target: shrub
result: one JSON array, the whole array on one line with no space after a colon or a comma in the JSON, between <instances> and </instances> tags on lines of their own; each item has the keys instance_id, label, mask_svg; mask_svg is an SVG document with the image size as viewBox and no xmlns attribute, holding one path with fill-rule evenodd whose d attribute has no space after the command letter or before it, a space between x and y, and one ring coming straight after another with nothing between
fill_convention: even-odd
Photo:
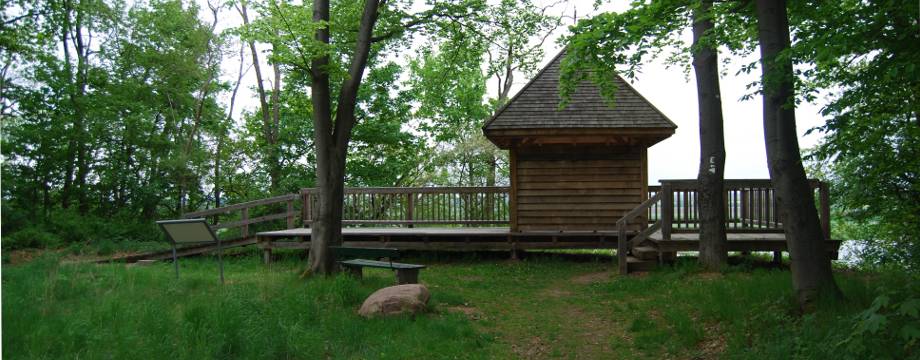
<instances>
[{"instance_id":1,"label":"shrub","mask_svg":"<svg viewBox=\"0 0 920 360\"><path fill-rule=\"evenodd\" d=\"M116 251L116 246L114 242L105 238L104 240L98 241L97 245L96 254L102 256L106 256L114 254Z\"/></svg>"},{"instance_id":2,"label":"shrub","mask_svg":"<svg viewBox=\"0 0 920 360\"><path fill-rule=\"evenodd\" d=\"M870 307L853 317L850 334L842 341L836 345L843 349L848 358L905 358L911 354L917 352L920 339L920 297L915 293L903 290L893 291L877 296Z\"/></svg>"},{"instance_id":3,"label":"shrub","mask_svg":"<svg viewBox=\"0 0 920 360\"><path fill-rule=\"evenodd\" d=\"M31 226L9 235L2 237L2 245L3 249L11 250L29 248L52 248L61 245L61 239L56 235L34 226Z\"/></svg>"}]
</instances>

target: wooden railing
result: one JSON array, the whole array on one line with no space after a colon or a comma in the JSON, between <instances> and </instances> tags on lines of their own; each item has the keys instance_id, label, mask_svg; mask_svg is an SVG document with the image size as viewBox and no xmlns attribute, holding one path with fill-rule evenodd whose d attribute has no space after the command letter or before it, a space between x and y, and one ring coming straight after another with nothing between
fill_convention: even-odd
<instances>
[{"instance_id":1,"label":"wooden railing","mask_svg":"<svg viewBox=\"0 0 920 360\"><path fill-rule=\"evenodd\" d=\"M300 214L295 209L295 203L298 198L298 194L288 194L279 196L235 204L228 206L183 214L182 218L208 218L214 229L239 229L239 236L244 238L251 235L250 226L257 224L285 219L287 228L293 228L298 225L296 219ZM286 204L279 213L275 208L281 207L280 204ZM221 222L221 218L226 219Z\"/></svg>"},{"instance_id":2,"label":"wooden railing","mask_svg":"<svg viewBox=\"0 0 920 360\"><path fill-rule=\"evenodd\" d=\"M375 188L346 188L343 209L343 224L353 226L507 226L509 222L509 187L432 187L410 188L379 187ZM312 222L312 211L316 206L316 189L304 189L298 194L289 194L212 209L187 213L182 218L206 217L210 219L215 229L239 229L239 235L245 237L253 234L249 226L284 220L288 229L297 226L310 226ZM699 227L699 206L696 180L662 180L662 186L649 186L648 199L625 216L626 223L645 214L649 224L642 233L661 230L663 240L669 239L674 232L697 232ZM726 202L726 227L729 232L783 232L773 188L769 180L725 180ZM826 238L830 239L829 198L827 185L818 181L811 181L812 188L816 191L821 222ZM633 237L641 242L642 236Z\"/></svg>"},{"instance_id":3,"label":"wooden railing","mask_svg":"<svg viewBox=\"0 0 920 360\"><path fill-rule=\"evenodd\" d=\"M769 179L729 179L724 182L725 196L726 230L730 232L747 233L779 233L784 232L777 203L775 191ZM684 232L697 232L699 228L699 204L696 180L662 180L660 187L650 187L650 192L663 193L660 205L650 208L647 214L651 223L662 219L662 237L669 240L671 233ZM830 210L828 189L826 184L812 179L811 185L818 200L819 215L826 239L830 237L830 223L829 218Z\"/></svg>"},{"instance_id":4,"label":"wooden railing","mask_svg":"<svg viewBox=\"0 0 920 360\"><path fill-rule=\"evenodd\" d=\"M648 199L617 221L618 235L618 260L620 273L625 275L628 270L627 254L656 231L661 231L661 240L670 240L673 232L699 232L699 197L697 180L661 180L662 186L649 186ZM729 179L724 181L725 196L726 231L733 233L783 233L783 227L777 205L775 189L769 179ZM811 180L810 184L816 198L821 224L825 239L830 240L830 211L829 194L827 184L816 180ZM627 223L643 214L648 218L649 226L631 238L627 237Z\"/></svg>"},{"instance_id":5,"label":"wooden railing","mask_svg":"<svg viewBox=\"0 0 920 360\"><path fill-rule=\"evenodd\" d=\"M649 210L654 206L658 206L661 201L662 193L658 192L629 212L616 222L618 233L618 242L617 251L619 272L624 275L628 273L628 261L627 254L633 247L637 246L650 235L659 230L663 225L660 219L641 231L630 239L627 238L627 227L630 222L641 215L647 214Z\"/></svg>"},{"instance_id":6,"label":"wooden railing","mask_svg":"<svg viewBox=\"0 0 920 360\"><path fill-rule=\"evenodd\" d=\"M427 187L413 188L391 187L378 187L376 188L345 188L343 209L343 223L347 225L368 226L388 225L412 227L416 225L507 226L509 222L509 187ZM301 190L302 199L304 206L302 216L305 227L312 223L312 211L316 208L317 190L313 188Z\"/></svg>"}]
</instances>

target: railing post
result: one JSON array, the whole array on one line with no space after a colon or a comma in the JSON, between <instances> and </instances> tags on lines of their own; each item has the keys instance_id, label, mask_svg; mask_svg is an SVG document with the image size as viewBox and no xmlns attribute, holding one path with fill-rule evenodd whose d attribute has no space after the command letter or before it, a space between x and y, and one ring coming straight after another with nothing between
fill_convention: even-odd
<instances>
[{"instance_id":1,"label":"railing post","mask_svg":"<svg viewBox=\"0 0 920 360\"><path fill-rule=\"evenodd\" d=\"M414 205L415 193L410 190L407 194L406 220L408 220L407 227L412 228L414 227L413 221L414 219Z\"/></svg>"},{"instance_id":2,"label":"railing post","mask_svg":"<svg viewBox=\"0 0 920 360\"><path fill-rule=\"evenodd\" d=\"M821 225L826 241L831 239L830 205L829 190L826 182L819 182L818 186L820 203L820 217Z\"/></svg>"},{"instance_id":3,"label":"railing post","mask_svg":"<svg viewBox=\"0 0 920 360\"><path fill-rule=\"evenodd\" d=\"M246 223L249 219L249 208L245 208L241 209L241 221L245 223L241 226L241 236L244 237L248 237L249 233L249 225L250 224Z\"/></svg>"},{"instance_id":4,"label":"railing post","mask_svg":"<svg viewBox=\"0 0 920 360\"><path fill-rule=\"evenodd\" d=\"M304 192L303 199L304 203L303 204L303 221L304 227L310 227L312 224L312 198L309 190Z\"/></svg>"},{"instance_id":5,"label":"railing post","mask_svg":"<svg viewBox=\"0 0 920 360\"><path fill-rule=\"evenodd\" d=\"M673 190L671 184L666 182L662 184L661 189L662 193L661 202L662 215L661 216L662 226L661 230L662 236L662 240L671 240L674 207L673 196Z\"/></svg>"},{"instance_id":6,"label":"railing post","mask_svg":"<svg viewBox=\"0 0 920 360\"><path fill-rule=\"evenodd\" d=\"M741 227L746 229L749 225L747 220L749 215L749 210L748 208L750 200L750 191L746 188L741 188L741 209L740 213L741 221Z\"/></svg>"},{"instance_id":7,"label":"railing post","mask_svg":"<svg viewBox=\"0 0 920 360\"><path fill-rule=\"evenodd\" d=\"M628 273L627 248L627 244L626 223L623 221L617 221L618 235L617 251L618 261L618 267L620 275L625 275Z\"/></svg>"},{"instance_id":8,"label":"railing post","mask_svg":"<svg viewBox=\"0 0 920 360\"><path fill-rule=\"evenodd\" d=\"M293 202L294 198L293 197L287 200L287 228L289 229L294 228L294 209Z\"/></svg>"}]
</instances>

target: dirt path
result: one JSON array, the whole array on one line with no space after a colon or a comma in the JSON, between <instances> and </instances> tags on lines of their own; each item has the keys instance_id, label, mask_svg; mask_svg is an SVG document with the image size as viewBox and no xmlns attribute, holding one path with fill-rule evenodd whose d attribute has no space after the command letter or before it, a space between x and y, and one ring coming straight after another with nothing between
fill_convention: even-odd
<instances>
[{"instance_id":1,"label":"dirt path","mask_svg":"<svg viewBox=\"0 0 920 360\"><path fill-rule=\"evenodd\" d=\"M511 343L514 354L523 359L567 358L580 359L605 359L618 358L617 347L629 341L624 325L615 321L610 311L604 311L603 300L592 296L588 288L594 284L611 281L611 271L585 273L548 283L543 289L537 292L537 296L542 299L539 308L532 310L539 315L533 319L537 322L544 322L543 326L535 326L532 333L525 334L517 334L508 339Z\"/></svg>"}]
</instances>

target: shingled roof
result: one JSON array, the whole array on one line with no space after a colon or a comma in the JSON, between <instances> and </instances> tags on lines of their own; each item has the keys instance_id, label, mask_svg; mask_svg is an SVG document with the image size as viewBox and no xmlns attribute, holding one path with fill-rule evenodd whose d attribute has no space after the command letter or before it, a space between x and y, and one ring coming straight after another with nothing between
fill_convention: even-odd
<instances>
[{"instance_id":1,"label":"shingled roof","mask_svg":"<svg viewBox=\"0 0 920 360\"><path fill-rule=\"evenodd\" d=\"M588 79L579 84L570 98L569 104L561 110L558 105L561 99L558 87L561 61L564 55L564 51L559 54L526 85L491 119L482 128L487 132L494 130L588 128L632 128L664 128L673 129L677 126L625 81L620 77L614 74L617 87L613 108L601 95L598 87Z\"/></svg>"}]
</instances>

